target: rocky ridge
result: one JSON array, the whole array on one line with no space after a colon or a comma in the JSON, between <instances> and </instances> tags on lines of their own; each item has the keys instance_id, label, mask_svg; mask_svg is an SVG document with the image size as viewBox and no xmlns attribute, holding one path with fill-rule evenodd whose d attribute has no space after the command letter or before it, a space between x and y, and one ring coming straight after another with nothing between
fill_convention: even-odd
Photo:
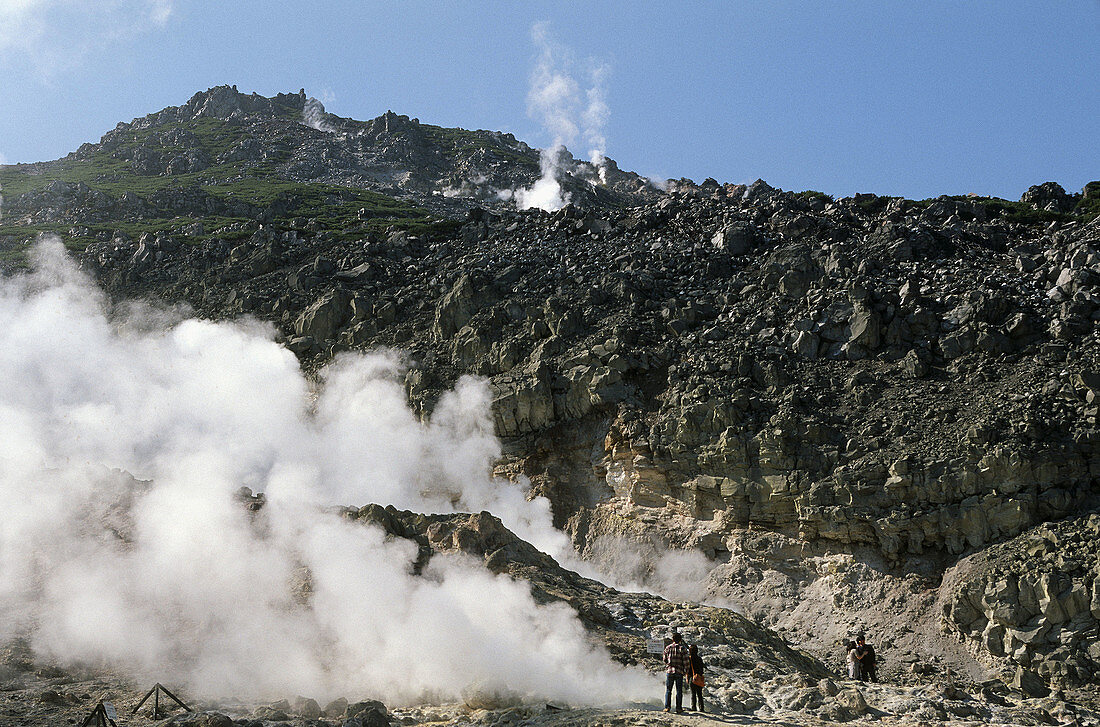
<instances>
[{"instance_id":1,"label":"rocky ridge","mask_svg":"<svg viewBox=\"0 0 1100 727\"><path fill-rule=\"evenodd\" d=\"M436 127L390 111L369 121L358 121L327 114L321 103L302 92L268 98L220 85L195 95L186 103L117 126L96 143L85 144L65 158L51 162L11 165L0 169L0 187L6 187L0 234L76 228L70 236L94 239L111 231L108 222L136 231L218 222L226 233L242 221L288 219L308 211L339 212L340 226L379 218L389 223L458 214L476 202L504 207L506 193L532 185L540 175L539 151L506 133ZM564 153L559 179L565 192L575 203L587 206L621 206L654 197L658 192L639 175L621 171L610 158L598 167Z\"/></svg>"}]
</instances>

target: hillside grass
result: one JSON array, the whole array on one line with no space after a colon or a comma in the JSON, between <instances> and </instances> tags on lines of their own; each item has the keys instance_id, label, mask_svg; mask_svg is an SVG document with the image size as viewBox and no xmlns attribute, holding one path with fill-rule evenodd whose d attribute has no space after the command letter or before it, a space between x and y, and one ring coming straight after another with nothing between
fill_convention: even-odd
<instances>
[{"instance_id":1,"label":"hillside grass","mask_svg":"<svg viewBox=\"0 0 1100 727\"><path fill-rule=\"evenodd\" d=\"M295 182L281 177L277 167L288 160L290 152L277 146L267 160L215 163L200 171L167 175L148 175L136 173L129 158L138 147L148 144L165 159L198 148L212 161L250 135L246 128L218 119L201 119L184 123L172 122L146 128L130 127L108 133L106 146L86 145L74 153L53 162L0 166L0 185L6 200L45 189L52 183L82 184L117 198L128 191L146 199L157 192L198 188L216 197L241 202L261 210L276 206L273 221L289 226L292 217L316 218L324 229L335 231L339 236L352 236L392 226L421 230L438 223L426 210L380 193L337 185ZM93 223L19 224L0 217L0 236L24 238L42 233L57 233L65 237L72 226L85 228L97 236L118 231L135 238L145 232L172 231L201 220L205 229L199 240L212 236L218 229L237 222L248 222L248 217L203 218L177 217L134 220L119 219ZM170 137L178 134L186 138L182 145L171 144Z\"/></svg>"}]
</instances>

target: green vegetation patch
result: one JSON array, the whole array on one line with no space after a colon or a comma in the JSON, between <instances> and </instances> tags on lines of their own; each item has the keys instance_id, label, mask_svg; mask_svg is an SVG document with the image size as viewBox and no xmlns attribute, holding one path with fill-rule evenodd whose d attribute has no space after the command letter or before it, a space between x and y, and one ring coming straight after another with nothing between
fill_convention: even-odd
<instances>
[{"instance_id":1,"label":"green vegetation patch","mask_svg":"<svg viewBox=\"0 0 1100 727\"><path fill-rule=\"evenodd\" d=\"M1031 204L992 197L968 196L960 196L956 195L948 198L954 201L982 207L988 217L1003 217L1006 221L1027 224L1035 224L1054 221L1064 221L1070 218L1065 214L1036 209ZM924 200L929 203L936 200Z\"/></svg>"},{"instance_id":2,"label":"green vegetation patch","mask_svg":"<svg viewBox=\"0 0 1100 727\"><path fill-rule=\"evenodd\" d=\"M1077 216L1084 222L1089 222L1100 216L1100 181L1091 181L1084 186L1082 199L1078 203L1074 211Z\"/></svg>"},{"instance_id":3,"label":"green vegetation patch","mask_svg":"<svg viewBox=\"0 0 1100 727\"><path fill-rule=\"evenodd\" d=\"M0 166L0 184L6 197L10 198L45 188L57 181L73 184L82 183L93 189L117 196L127 191L144 196L156 191L214 183L219 180L232 179L250 173L262 175L274 173L274 166L281 160L277 150L275 157L261 163L238 161L215 163L216 159L235 145L251 136L246 128L223 120L209 118L186 122L172 122L145 128L130 127L108 133L102 146L84 145L80 151L55 161L30 164ZM164 175L149 175L136 173L132 159L140 148L157 155L166 162L175 156L200 151L211 161L211 165L199 171ZM170 140L179 138L189 139L183 146Z\"/></svg>"}]
</instances>

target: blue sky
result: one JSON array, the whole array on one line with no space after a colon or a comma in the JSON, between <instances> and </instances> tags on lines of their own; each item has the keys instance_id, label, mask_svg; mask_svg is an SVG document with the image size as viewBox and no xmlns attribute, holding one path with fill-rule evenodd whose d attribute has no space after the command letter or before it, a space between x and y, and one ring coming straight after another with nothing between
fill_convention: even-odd
<instances>
[{"instance_id":1,"label":"blue sky","mask_svg":"<svg viewBox=\"0 0 1100 727\"><path fill-rule=\"evenodd\" d=\"M0 0L0 160L8 162L55 159L110 130L116 123L184 102L195 92L223 82L266 95L305 88L335 114L363 119L391 109L435 124L510 131L537 147L551 144L554 134L527 106L538 50L531 28L544 21L560 67L584 92L593 68L603 68L602 90L609 114L600 129L607 153L624 167L647 175L740 182L761 178L785 189L818 189L837 196L866 191L917 198L972 192L1015 199L1030 185L1054 179L1073 192L1100 174L1100 0L1049 3L1001 2L624 2L313 2L158 0Z\"/></svg>"}]
</instances>

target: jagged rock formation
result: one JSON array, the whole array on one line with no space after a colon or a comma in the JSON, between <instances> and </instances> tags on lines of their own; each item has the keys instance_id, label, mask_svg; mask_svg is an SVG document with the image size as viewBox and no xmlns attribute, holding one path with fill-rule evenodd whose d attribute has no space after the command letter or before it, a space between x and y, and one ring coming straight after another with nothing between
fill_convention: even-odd
<instances>
[{"instance_id":1,"label":"jagged rock formation","mask_svg":"<svg viewBox=\"0 0 1100 727\"><path fill-rule=\"evenodd\" d=\"M184 105L133 122L62 161L4 170L7 233L15 245L37 224L81 222L66 237L114 296L153 295L217 318L246 314L272 321L308 369L342 350L389 346L410 351L407 391L415 406L428 412L439 392L465 372L489 377L494 393L494 416L507 453L498 472L529 477L582 554L600 562L623 541L656 557L669 548L697 550L708 559L707 596L731 601L821 656L831 652L836 638L861 629L885 629L898 612L914 626L891 641L897 662L921 666L931 657L980 679L984 669L1026 667L1057 688L1097 682L1100 662L1087 643L1097 614L1078 603L1096 578L1087 570L1024 589L1018 576L973 568L1009 548L1013 574L1035 571L1045 555L1012 548L1039 525L1094 550L1097 537L1087 519L1051 524L1099 507L1100 227L1097 183L1072 196L1051 182L1028 189L1021 201L949 197L920 201L865 195L842 199L752 185L689 184L658 198L631 176L601 187L579 172L569 183L579 204L552 214L511 211L476 186L513 186L534 180L534 151L500 134L443 130L389 114L367 123L322 116L331 132L303 126L304 93L265 99L216 88ZM275 173L294 188L265 198L232 174ZM112 158L105 178L38 184L54 170L79 169ZM119 192L135 177L199 185ZM1040 587L1048 607L1013 606L1010 594ZM425 210L466 210L461 217L429 227ZM953 574L979 573L957 593ZM1076 605L1063 622L1049 603ZM365 188L399 197L362 197ZM488 179L463 187L461 176Z\"/></svg>"}]
</instances>

